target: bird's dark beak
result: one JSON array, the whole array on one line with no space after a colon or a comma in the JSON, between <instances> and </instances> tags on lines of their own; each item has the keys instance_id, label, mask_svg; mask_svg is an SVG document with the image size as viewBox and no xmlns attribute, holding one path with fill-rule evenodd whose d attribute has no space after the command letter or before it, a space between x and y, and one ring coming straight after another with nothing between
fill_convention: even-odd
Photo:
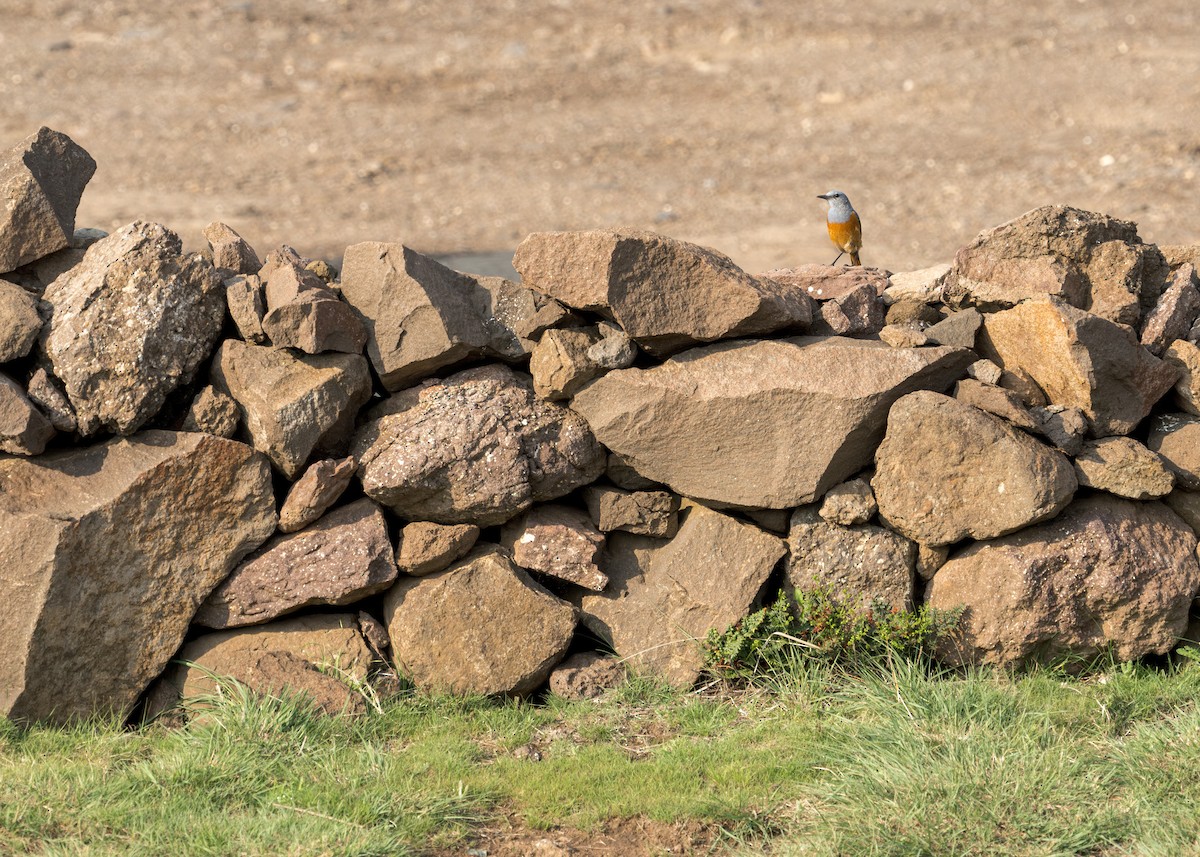
<instances>
[{"instance_id":1,"label":"bird's dark beak","mask_svg":"<svg viewBox=\"0 0 1200 857\"><path fill-rule=\"evenodd\" d=\"M821 194L816 197L824 200L828 200L829 196L826 194Z\"/></svg>"}]
</instances>

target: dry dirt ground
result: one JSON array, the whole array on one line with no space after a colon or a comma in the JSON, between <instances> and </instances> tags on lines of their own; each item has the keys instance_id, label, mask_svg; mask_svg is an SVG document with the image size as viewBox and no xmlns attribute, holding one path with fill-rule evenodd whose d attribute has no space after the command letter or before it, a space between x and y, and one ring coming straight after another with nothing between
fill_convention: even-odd
<instances>
[{"instance_id":1,"label":"dry dirt ground","mask_svg":"<svg viewBox=\"0 0 1200 857\"><path fill-rule=\"evenodd\" d=\"M162 220L196 248L205 222L225 219L263 252L282 241L311 256L339 257L345 245L363 240L401 241L425 252L510 251L528 231L620 226L649 228L720 249L751 270L832 259L817 193L840 187L855 202L865 225L864 263L902 271L943 261L978 232L1044 203L1066 203L1137 221L1144 239L1164 244L1200 241L1200 5L1193 0L1123 3L1104 0L783 2L779 0L663 0L620 4L601 0L385 1L374 0L90 0L0 0L0 144L9 146L45 124L72 135L100 164L81 206L80 224L112 228L136 218Z\"/></svg>"}]
</instances>

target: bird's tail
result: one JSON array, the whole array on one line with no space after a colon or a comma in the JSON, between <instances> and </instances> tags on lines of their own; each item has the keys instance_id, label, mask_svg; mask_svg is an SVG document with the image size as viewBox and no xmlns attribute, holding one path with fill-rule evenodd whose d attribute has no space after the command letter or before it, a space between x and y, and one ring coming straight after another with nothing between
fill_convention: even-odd
<instances>
[{"instance_id":1,"label":"bird's tail","mask_svg":"<svg viewBox=\"0 0 1200 857\"><path fill-rule=\"evenodd\" d=\"M861 266L860 258L857 251L852 251L849 253L850 259L850 264L853 266Z\"/></svg>"}]
</instances>

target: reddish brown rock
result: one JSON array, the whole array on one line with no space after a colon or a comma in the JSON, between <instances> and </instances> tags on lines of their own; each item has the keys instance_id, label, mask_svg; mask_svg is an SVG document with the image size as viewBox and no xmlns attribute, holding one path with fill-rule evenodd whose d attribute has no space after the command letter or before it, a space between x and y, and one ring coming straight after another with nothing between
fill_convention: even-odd
<instances>
[{"instance_id":1,"label":"reddish brown rock","mask_svg":"<svg viewBox=\"0 0 1200 857\"><path fill-rule=\"evenodd\" d=\"M221 222L213 222L204 228L203 233L212 253L212 262L215 267L243 275L255 274L262 266L260 259L251 246L231 227Z\"/></svg>"},{"instance_id":2,"label":"reddish brown rock","mask_svg":"<svg viewBox=\"0 0 1200 857\"><path fill-rule=\"evenodd\" d=\"M55 429L51 423L34 405L20 386L5 375L0 374L0 452L29 456L39 455L43 452L47 443L55 434Z\"/></svg>"},{"instance_id":3,"label":"reddish brown rock","mask_svg":"<svg viewBox=\"0 0 1200 857\"><path fill-rule=\"evenodd\" d=\"M552 693L566 700L582 700L599 698L607 691L626 683L629 673L623 663L614 657L596 652L581 652L569 657L555 668L549 677L549 688Z\"/></svg>"},{"instance_id":4,"label":"reddish brown rock","mask_svg":"<svg viewBox=\"0 0 1200 857\"><path fill-rule=\"evenodd\" d=\"M1197 537L1177 516L1159 502L1141 503L1097 494L1074 503L1057 519L993 541L977 543L956 554L936 573L926 594L929 607L942 610L965 608L957 634L941 648L940 655L951 663L987 663L1008 666L1094 656L1110 649L1123 661L1170 651L1186 626L1189 608L1200 583L1200 572L1195 553Z\"/></svg>"},{"instance_id":5,"label":"reddish brown rock","mask_svg":"<svg viewBox=\"0 0 1200 857\"><path fill-rule=\"evenodd\" d=\"M1069 456L1074 456L1081 450L1088 428L1087 418L1080 408L1057 406L1031 408L1031 412L1038 424L1037 431L1060 451Z\"/></svg>"},{"instance_id":6,"label":"reddish brown rock","mask_svg":"<svg viewBox=\"0 0 1200 857\"><path fill-rule=\"evenodd\" d=\"M1075 459L1075 470L1080 485L1105 491L1118 496L1136 500L1159 499L1172 491L1175 479L1162 458L1133 439L1126 437L1109 437L1086 443Z\"/></svg>"},{"instance_id":7,"label":"reddish brown rock","mask_svg":"<svg viewBox=\"0 0 1200 857\"><path fill-rule=\"evenodd\" d=\"M79 432L87 437L104 429L128 435L155 415L173 389L190 380L202 362L208 358L220 333L225 310L221 283L210 263L197 254L183 256L179 237L161 225L136 222L91 245L82 262L50 283L42 298L50 317L41 336L41 350L54 375L61 380L76 415Z\"/></svg>"},{"instance_id":8,"label":"reddish brown rock","mask_svg":"<svg viewBox=\"0 0 1200 857\"><path fill-rule=\"evenodd\" d=\"M26 356L31 350L39 335L42 325L42 320L38 312L37 300L28 292L16 284L0 279L0 364Z\"/></svg>"},{"instance_id":9,"label":"reddish brown rock","mask_svg":"<svg viewBox=\"0 0 1200 857\"><path fill-rule=\"evenodd\" d=\"M880 343L840 338L735 341L699 348L674 357L655 368L617 370L593 382L572 400L572 409L583 415L602 444L619 455L642 476L667 485L680 495L734 506L783 509L814 501L828 489L868 466L883 432L890 403L916 388L946 389L974 358L968 350L946 348L890 349Z\"/></svg>"},{"instance_id":10,"label":"reddish brown rock","mask_svg":"<svg viewBox=\"0 0 1200 857\"><path fill-rule=\"evenodd\" d=\"M269 469L264 458L243 444L200 434L150 431L97 446L25 459L0 459L0 586L5 608L0 614L0 713L18 719L63 721L113 714L119 719L127 715L140 694L176 653L198 605L244 555L264 541L276 527Z\"/></svg>"},{"instance_id":11,"label":"reddish brown rock","mask_svg":"<svg viewBox=\"0 0 1200 857\"><path fill-rule=\"evenodd\" d=\"M792 268L776 269L760 274L760 278L776 281L789 288L804 293L815 302L842 299L865 285L880 296L888 286L888 274L880 269L860 266L836 266L816 264L807 264Z\"/></svg>"},{"instance_id":12,"label":"reddish brown rock","mask_svg":"<svg viewBox=\"0 0 1200 857\"><path fill-rule=\"evenodd\" d=\"M230 678L257 693L278 696L287 694L307 697L324 714L361 713L365 708L363 698L346 683L365 683L372 658L353 614L302 616L261 626L205 634L187 643L152 692L148 707L153 715L181 701L190 707L203 707L209 700L227 693Z\"/></svg>"},{"instance_id":13,"label":"reddish brown rock","mask_svg":"<svg viewBox=\"0 0 1200 857\"><path fill-rule=\"evenodd\" d=\"M217 389L229 395L237 402L241 419L256 449L264 452L285 476L294 479L315 450L338 454L344 452L359 410L370 398L372 391L369 369L363 356L333 352L325 354L299 356L285 350L252 345L236 340L226 340L219 349L212 363L212 382Z\"/></svg>"},{"instance_id":14,"label":"reddish brown rock","mask_svg":"<svg viewBox=\"0 0 1200 857\"><path fill-rule=\"evenodd\" d=\"M1200 418L1182 414L1168 414L1157 417L1152 423L1146 445L1161 457L1174 474L1180 487L1192 491L1200 491Z\"/></svg>"},{"instance_id":15,"label":"reddish brown rock","mask_svg":"<svg viewBox=\"0 0 1200 857\"><path fill-rule=\"evenodd\" d=\"M881 519L893 530L926 545L952 544L964 538L987 539L1010 533L1058 514L1070 501L1078 485L1069 459L989 414L951 398L923 390L901 398L891 409L885 437L876 454L876 471L872 481Z\"/></svg>"},{"instance_id":16,"label":"reddish brown rock","mask_svg":"<svg viewBox=\"0 0 1200 857\"><path fill-rule=\"evenodd\" d=\"M506 524L501 533L500 544L511 552L514 562L520 567L566 581L594 591L603 591L609 580L597 564L605 543L605 536L592 525L585 512L568 507L553 504L536 506L517 519Z\"/></svg>"},{"instance_id":17,"label":"reddish brown rock","mask_svg":"<svg viewBox=\"0 0 1200 857\"><path fill-rule=\"evenodd\" d=\"M307 260L303 259L294 249L285 244L270 253L258 274L263 284L265 303L268 312L291 303L309 291L324 292L328 284L314 271L309 269Z\"/></svg>"},{"instance_id":18,"label":"reddish brown rock","mask_svg":"<svg viewBox=\"0 0 1200 857\"><path fill-rule=\"evenodd\" d=\"M787 587L800 592L825 587L840 601L864 610L874 609L881 601L894 610L907 610L912 608L917 547L913 542L884 528L868 524L844 526L823 520L812 505L795 510L792 516L788 536Z\"/></svg>"},{"instance_id":19,"label":"reddish brown rock","mask_svg":"<svg viewBox=\"0 0 1200 857\"><path fill-rule=\"evenodd\" d=\"M664 356L699 343L805 328L811 319L811 303L802 290L746 274L722 253L652 233L600 230L588 232L532 233L518 246L513 262L526 285L580 310L598 310L612 317L637 344L655 356Z\"/></svg>"},{"instance_id":20,"label":"reddish brown rock","mask_svg":"<svg viewBox=\"0 0 1200 857\"><path fill-rule=\"evenodd\" d=\"M205 627L220 629L263 623L311 605L348 605L388 588L398 574L383 513L373 501L365 498L327 513L304 530L274 537L237 567L209 596L197 612L192 622Z\"/></svg>"},{"instance_id":21,"label":"reddish brown rock","mask_svg":"<svg viewBox=\"0 0 1200 857\"><path fill-rule=\"evenodd\" d=\"M625 334L612 325L602 324L581 328L547 330L533 349L529 366L536 394L543 398L553 400L568 399L589 382L610 370L628 367L634 363L636 348Z\"/></svg>"},{"instance_id":22,"label":"reddish brown rock","mask_svg":"<svg viewBox=\"0 0 1200 857\"><path fill-rule=\"evenodd\" d=\"M628 491L608 487L588 486L583 493L591 519L601 532L621 531L661 538L671 538L677 531L680 499L671 493L662 491Z\"/></svg>"},{"instance_id":23,"label":"reddish brown rock","mask_svg":"<svg viewBox=\"0 0 1200 857\"><path fill-rule=\"evenodd\" d=\"M1174 402L1183 410L1190 414L1200 416L1200 347L1191 342L1180 339L1171 343L1163 354L1164 361L1176 369L1179 374L1179 378L1174 387Z\"/></svg>"},{"instance_id":24,"label":"reddish brown rock","mask_svg":"<svg viewBox=\"0 0 1200 857\"><path fill-rule=\"evenodd\" d=\"M325 459L312 463L290 488L280 511L279 530L284 533L291 533L302 529L318 519L342 494L348 486L356 470L356 463L351 455L341 459Z\"/></svg>"},{"instance_id":25,"label":"reddish brown rock","mask_svg":"<svg viewBox=\"0 0 1200 857\"><path fill-rule=\"evenodd\" d=\"M1184 521L1193 532L1200 536L1200 494L1176 488L1164 498L1163 502Z\"/></svg>"},{"instance_id":26,"label":"reddish brown rock","mask_svg":"<svg viewBox=\"0 0 1200 857\"><path fill-rule=\"evenodd\" d=\"M229 312L242 339L253 344L267 344L268 338L262 327L266 311L266 302L261 280L257 275L235 276L224 281L226 300Z\"/></svg>"},{"instance_id":27,"label":"reddish brown rock","mask_svg":"<svg viewBox=\"0 0 1200 857\"><path fill-rule=\"evenodd\" d=\"M1200 313L1200 291L1196 285L1197 280L1195 268L1188 264L1172 273L1166 290L1144 320L1141 335L1141 342L1153 355L1160 356L1172 342L1185 338Z\"/></svg>"},{"instance_id":28,"label":"reddish brown rock","mask_svg":"<svg viewBox=\"0 0 1200 857\"><path fill-rule=\"evenodd\" d=\"M393 396L395 411L365 424L355 438L355 455L359 462L359 477L367 494L407 519L488 526L509 520L536 502L550 501L594 480L604 470L605 456L583 419L568 409L535 397L530 378L500 365L459 372L448 379Z\"/></svg>"},{"instance_id":29,"label":"reddish brown rock","mask_svg":"<svg viewBox=\"0 0 1200 857\"><path fill-rule=\"evenodd\" d=\"M237 403L229 396L217 390L210 385L206 385L195 396L182 425L183 431L198 431L228 438L233 437L237 430L239 415Z\"/></svg>"},{"instance_id":30,"label":"reddish brown rock","mask_svg":"<svg viewBox=\"0 0 1200 857\"><path fill-rule=\"evenodd\" d=\"M819 516L825 521L843 526L851 526L868 522L877 512L877 504L868 480L857 478L832 487L825 495L819 507Z\"/></svg>"},{"instance_id":31,"label":"reddish brown rock","mask_svg":"<svg viewBox=\"0 0 1200 857\"><path fill-rule=\"evenodd\" d=\"M660 677L677 687L691 687L705 664L701 644L710 629L723 630L747 614L785 549L783 540L722 514L689 502L683 507L679 531L670 541L624 533L611 533L608 542L609 587L603 592L578 597L583 623L637 671Z\"/></svg>"},{"instance_id":32,"label":"reddish brown rock","mask_svg":"<svg viewBox=\"0 0 1200 857\"><path fill-rule=\"evenodd\" d=\"M522 695L532 692L545 681L570 644L576 624L576 610L541 587L497 549L478 550L469 557L439 573L419 578L402 578L385 596L384 613L397 666L419 687L465 694Z\"/></svg>"},{"instance_id":33,"label":"reddish brown rock","mask_svg":"<svg viewBox=\"0 0 1200 857\"><path fill-rule=\"evenodd\" d=\"M480 534L480 528L473 524L439 524L431 522L412 522L403 527L396 551L397 563L401 571L412 576L422 576L441 571L468 554L477 542Z\"/></svg>"},{"instance_id":34,"label":"reddish brown rock","mask_svg":"<svg viewBox=\"0 0 1200 857\"><path fill-rule=\"evenodd\" d=\"M863 285L833 299L818 302L809 331L814 335L858 336L878 334L885 325L885 306L876 288L870 285Z\"/></svg>"},{"instance_id":35,"label":"reddish brown rock","mask_svg":"<svg viewBox=\"0 0 1200 857\"><path fill-rule=\"evenodd\" d=\"M963 379L955 385L954 396L957 400L1004 419L1013 425L1026 430L1040 433L1040 424L1019 395L1002 387L985 384L972 379Z\"/></svg>"},{"instance_id":36,"label":"reddish brown rock","mask_svg":"<svg viewBox=\"0 0 1200 857\"><path fill-rule=\"evenodd\" d=\"M45 127L0 155L0 198L6 202L0 210L0 273L5 273L68 246L73 235L76 211L83 191L95 171L96 163L87 152L62 133Z\"/></svg>"},{"instance_id":37,"label":"reddish brown rock","mask_svg":"<svg viewBox=\"0 0 1200 857\"><path fill-rule=\"evenodd\" d=\"M332 289L307 289L287 303L271 309L262 321L263 330L274 346L294 348L308 354L316 354L331 351L355 354L361 353L366 342L367 334L363 323L351 307L339 299Z\"/></svg>"},{"instance_id":38,"label":"reddish brown rock","mask_svg":"<svg viewBox=\"0 0 1200 857\"><path fill-rule=\"evenodd\" d=\"M986 230L956 254L954 266L944 285L944 300L951 306L973 305L988 311L1013 306L1031 298L1055 296L1077 308L1117 323L1137 325L1143 304L1153 304L1154 297L1147 282L1146 247L1138 236L1135 224L1060 205L1037 208L1008 223Z\"/></svg>"},{"instance_id":39,"label":"reddish brown rock","mask_svg":"<svg viewBox=\"0 0 1200 857\"><path fill-rule=\"evenodd\" d=\"M1025 370L1055 404L1078 407L1087 415L1095 437L1129 433L1177 379L1177 370L1142 349L1131 329L1060 302L1044 300L1025 303L1008 310L987 315L981 337L981 350L1005 368Z\"/></svg>"}]
</instances>

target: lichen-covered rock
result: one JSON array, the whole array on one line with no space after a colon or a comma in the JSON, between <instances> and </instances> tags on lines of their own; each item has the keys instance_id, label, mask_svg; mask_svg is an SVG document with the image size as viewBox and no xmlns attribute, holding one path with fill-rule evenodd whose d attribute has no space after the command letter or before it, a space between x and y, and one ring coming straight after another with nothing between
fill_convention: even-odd
<instances>
[{"instance_id":1,"label":"lichen-covered rock","mask_svg":"<svg viewBox=\"0 0 1200 857\"><path fill-rule=\"evenodd\" d=\"M876 513L878 508L871 486L866 479L856 478L832 487L825 495L819 507L819 515L823 520L843 526L851 526L868 522Z\"/></svg>"},{"instance_id":2,"label":"lichen-covered rock","mask_svg":"<svg viewBox=\"0 0 1200 857\"><path fill-rule=\"evenodd\" d=\"M408 520L491 525L505 522L535 503L554 499L594 480L604 469L605 455L583 419L570 410L535 397L529 377L502 366L488 366L459 373L447 379L393 396L395 411L365 424L356 435L354 448L364 492Z\"/></svg>"},{"instance_id":3,"label":"lichen-covered rock","mask_svg":"<svg viewBox=\"0 0 1200 857\"><path fill-rule=\"evenodd\" d=\"M535 506L519 518L506 524L502 530L500 542L511 554L514 562L522 568L560 579L594 591L602 591L609 581L598 565L605 542L604 535L592 525L586 513L581 510L553 504Z\"/></svg>"},{"instance_id":4,"label":"lichen-covered rock","mask_svg":"<svg viewBox=\"0 0 1200 857\"><path fill-rule=\"evenodd\" d=\"M1122 660L1132 660L1151 654L1163 654L1173 648L1187 624L1189 607L1200 585L1196 535L1162 503L1132 501L1099 494L1073 503L1057 519L993 541L975 543L951 558L936 573L926 594L929 607L944 610L965 608L957 633L941 647L940 655L952 663L987 663L1007 666L1095 656L1109 648Z\"/></svg>"},{"instance_id":5,"label":"lichen-covered rock","mask_svg":"<svg viewBox=\"0 0 1200 857\"><path fill-rule=\"evenodd\" d=\"M87 436L105 430L129 435L156 414L170 392L191 379L201 363L209 357L220 333L225 310L222 285L211 264L198 254L182 256L180 238L163 226L138 221L93 244L80 263L53 281L42 296L49 319L41 336L41 350L54 375L61 380L75 412L80 434Z\"/></svg>"},{"instance_id":6,"label":"lichen-covered rock","mask_svg":"<svg viewBox=\"0 0 1200 857\"><path fill-rule=\"evenodd\" d=\"M1158 499L1170 493L1174 487L1175 477L1161 457L1133 439L1126 437L1109 437L1086 443L1074 462L1079 485L1105 491L1118 496L1136 500Z\"/></svg>"},{"instance_id":7,"label":"lichen-covered rock","mask_svg":"<svg viewBox=\"0 0 1200 857\"><path fill-rule=\"evenodd\" d=\"M182 425L183 431L201 431L221 437L233 437L236 432L239 420L239 411L236 403L230 396L217 390L210 385L205 385L195 396Z\"/></svg>"}]
</instances>

